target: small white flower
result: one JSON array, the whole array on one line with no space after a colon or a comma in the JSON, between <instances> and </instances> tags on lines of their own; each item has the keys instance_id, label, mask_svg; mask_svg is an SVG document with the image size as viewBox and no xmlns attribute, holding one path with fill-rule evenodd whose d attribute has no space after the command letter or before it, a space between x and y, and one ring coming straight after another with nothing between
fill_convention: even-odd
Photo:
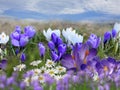
<instances>
[{"instance_id":1,"label":"small white flower","mask_svg":"<svg viewBox=\"0 0 120 90\"><path fill-rule=\"evenodd\" d=\"M55 70L57 69L49 69L46 71L47 73L48 74L53 77L54 77L57 71Z\"/></svg>"},{"instance_id":2,"label":"small white flower","mask_svg":"<svg viewBox=\"0 0 120 90\"><path fill-rule=\"evenodd\" d=\"M38 81L41 83L44 83L45 81L45 77L43 75L39 75L38 77Z\"/></svg>"},{"instance_id":3,"label":"small white flower","mask_svg":"<svg viewBox=\"0 0 120 90\"><path fill-rule=\"evenodd\" d=\"M74 44L73 45L77 43L82 43L83 41L83 36L79 35L74 31L76 30L74 30L70 27L71 28L67 28L67 29L62 31L62 34L70 46L70 44Z\"/></svg>"},{"instance_id":4,"label":"small white flower","mask_svg":"<svg viewBox=\"0 0 120 90\"><path fill-rule=\"evenodd\" d=\"M38 61L34 61L29 64L33 66L38 66L41 62L41 60L36 60Z\"/></svg>"},{"instance_id":5,"label":"small white flower","mask_svg":"<svg viewBox=\"0 0 120 90\"><path fill-rule=\"evenodd\" d=\"M26 65L24 64L19 64L21 65L17 65L16 67L13 67L14 71L21 71L26 68Z\"/></svg>"},{"instance_id":6,"label":"small white flower","mask_svg":"<svg viewBox=\"0 0 120 90\"><path fill-rule=\"evenodd\" d=\"M35 68L37 69L32 70L34 71L34 75L38 75L41 74L41 69Z\"/></svg>"},{"instance_id":7,"label":"small white flower","mask_svg":"<svg viewBox=\"0 0 120 90\"><path fill-rule=\"evenodd\" d=\"M54 33L58 36L60 37L60 30L59 29L57 30L52 30L50 27L47 31L43 30L43 34L46 38L47 41L50 41L51 39L51 34Z\"/></svg>"},{"instance_id":8,"label":"small white flower","mask_svg":"<svg viewBox=\"0 0 120 90\"><path fill-rule=\"evenodd\" d=\"M7 35L3 32L0 34L0 44L6 44L9 40L9 36Z\"/></svg>"},{"instance_id":9,"label":"small white flower","mask_svg":"<svg viewBox=\"0 0 120 90\"><path fill-rule=\"evenodd\" d=\"M55 65L54 61L47 59L47 61L45 65L45 66L49 68L55 66Z\"/></svg>"},{"instance_id":10,"label":"small white flower","mask_svg":"<svg viewBox=\"0 0 120 90\"><path fill-rule=\"evenodd\" d=\"M29 86L31 81L32 80L28 77L26 77L23 81L25 82L26 86Z\"/></svg>"},{"instance_id":11,"label":"small white flower","mask_svg":"<svg viewBox=\"0 0 120 90\"><path fill-rule=\"evenodd\" d=\"M99 73L95 72L93 77L93 81L97 81L99 78L98 74Z\"/></svg>"},{"instance_id":12,"label":"small white flower","mask_svg":"<svg viewBox=\"0 0 120 90\"><path fill-rule=\"evenodd\" d=\"M39 69L41 70L41 74L44 74L46 71L47 70L46 67L43 66Z\"/></svg>"},{"instance_id":13,"label":"small white flower","mask_svg":"<svg viewBox=\"0 0 120 90\"><path fill-rule=\"evenodd\" d=\"M38 75L33 75L31 78L31 82L37 81L38 79Z\"/></svg>"},{"instance_id":14,"label":"small white flower","mask_svg":"<svg viewBox=\"0 0 120 90\"><path fill-rule=\"evenodd\" d=\"M58 66L56 67L57 73L65 73L66 72L66 68L61 66Z\"/></svg>"},{"instance_id":15,"label":"small white flower","mask_svg":"<svg viewBox=\"0 0 120 90\"><path fill-rule=\"evenodd\" d=\"M54 77L56 81L58 81L64 78L63 77L62 75L55 75Z\"/></svg>"}]
</instances>

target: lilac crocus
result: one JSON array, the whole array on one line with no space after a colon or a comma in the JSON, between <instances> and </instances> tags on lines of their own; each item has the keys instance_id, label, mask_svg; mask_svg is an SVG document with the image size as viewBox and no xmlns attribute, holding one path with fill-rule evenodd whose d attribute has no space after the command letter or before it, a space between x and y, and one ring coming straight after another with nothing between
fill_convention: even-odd
<instances>
[{"instance_id":1,"label":"lilac crocus","mask_svg":"<svg viewBox=\"0 0 120 90\"><path fill-rule=\"evenodd\" d=\"M58 47L58 53L62 55L66 52L66 44L60 44Z\"/></svg>"},{"instance_id":2,"label":"lilac crocus","mask_svg":"<svg viewBox=\"0 0 120 90\"><path fill-rule=\"evenodd\" d=\"M24 62L26 60L26 56L25 53L21 53L20 60L21 58L21 62Z\"/></svg>"},{"instance_id":3,"label":"lilac crocus","mask_svg":"<svg viewBox=\"0 0 120 90\"><path fill-rule=\"evenodd\" d=\"M45 54L45 50L46 50L44 45L41 43L38 44L38 46L40 55L42 58Z\"/></svg>"},{"instance_id":4,"label":"lilac crocus","mask_svg":"<svg viewBox=\"0 0 120 90\"><path fill-rule=\"evenodd\" d=\"M31 26L26 26L24 30L25 31L25 35L29 37L30 38L34 37L36 33L35 29Z\"/></svg>"},{"instance_id":5,"label":"lilac crocus","mask_svg":"<svg viewBox=\"0 0 120 90\"><path fill-rule=\"evenodd\" d=\"M54 33L52 33L51 36L52 41L55 43L57 42L57 40L58 36Z\"/></svg>"},{"instance_id":6,"label":"lilac crocus","mask_svg":"<svg viewBox=\"0 0 120 90\"><path fill-rule=\"evenodd\" d=\"M52 50L51 53L51 57L53 61L57 61L59 57L56 51L54 50Z\"/></svg>"},{"instance_id":7,"label":"lilac crocus","mask_svg":"<svg viewBox=\"0 0 120 90\"><path fill-rule=\"evenodd\" d=\"M53 41L49 41L48 44L48 46L50 50L54 50L55 48L55 43L54 45Z\"/></svg>"},{"instance_id":8,"label":"lilac crocus","mask_svg":"<svg viewBox=\"0 0 120 90\"><path fill-rule=\"evenodd\" d=\"M113 38L117 36L117 33L115 29L113 29L112 32L112 36Z\"/></svg>"},{"instance_id":9,"label":"lilac crocus","mask_svg":"<svg viewBox=\"0 0 120 90\"><path fill-rule=\"evenodd\" d=\"M104 38L104 43L105 43L111 39L111 34L108 30L106 33L105 31Z\"/></svg>"},{"instance_id":10,"label":"lilac crocus","mask_svg":"<svg viewBox=\"0 0 120 90\"><path fill-rule=\"evenodd\" d=\"M98 48L98 45L99 47L101 40L99 36L98 38L95 34L91 34L88 40L87 39L87 44L93 48Z\"/></svg>"},{"instance_id":11,"label":"lilac crocus","mask_svg":"<svg viewBox=\"0 0 120 90\"><path fill-rule=\"evenodd\" d=\"M4 59L0 61L0 69L5 69L7 65L7 61L8 60Z\"/></svg>"},{"instance_id":12,"label":"lilac crocus","mask_svg":"<svg viewBox=\"0 0 120 90\"><path fill-rule=\"evenodd\" d=\"M28 36L22 35L21 35L16 32L13 32L11 35L11 39L12 45L20 47L24 47L28 42L29 41ZM15 36L14 34L18 34L18 35Z\"/></svg>"}]
</instances>

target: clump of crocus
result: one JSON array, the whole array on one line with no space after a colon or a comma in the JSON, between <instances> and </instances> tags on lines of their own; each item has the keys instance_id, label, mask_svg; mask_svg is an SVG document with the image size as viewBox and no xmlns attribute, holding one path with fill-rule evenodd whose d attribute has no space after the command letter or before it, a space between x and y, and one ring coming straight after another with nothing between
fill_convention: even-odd
<instances>
[{"instance_id":1,"label":"clump of crocus","mask_svg":"<svg viewBox=\"0 0 120 90\"><path fill-rule=\"evenodd\" d=\"M66 28L66 30L63 29L62 32L62 34L66 41L69 45L71 44L75 45L77 43L82 43L83 41L83 36L76 33L75 29L74 31L70 26L70 28Z\"/></svg>"},{"instance_id":2,"label":"clump of crocus","mask_svg":"<svg viewBox=\"0 0 120 90\"><path fill-rule=\"evenodd\" d=\"M22 51L22 50L25 51L25 47L28 43L30 40L30 39L34 37L36 33L35 29L31 26L26 26L24 29L24 31L21 30L20 26L17 26L13 32L12 32L10 36L11 40L11 44L16 48L15 52L13 48L11 49L13 49L13 53L17 55L20 53L21 54L20 57L21 61L24 62L26 58L25 52L24 54Z\"/></svg>"},{"instance_id":3,"label":"clump of crocus","mask_svg":"<svg viewBox=\"0 0 120 90\"><path fill-rule=\"evenodd\" d=\"M22 31L20 27L18 25L15 30L15 31L12 32L10 36L11 36L11 42L13 46L20 47L24 47L33 36L34 38L34 36L36 33L35 29L31 26L26 26L24 30L24 33L22 33Z\"/></svg>"},{"instance_id":4,"label":"clump of crocus","mask_svg":"<svg viewBox=\"0 0 120 90\"><path fill-rule=\"evenodd\" d=\"M50 50L51 54L51 56L52 60L57 61L59 61L64 54L65 54L66 50L67 47L65 43L63 43L62 39L54 33L52 33L51 36L51 41L48 42L48 46Z\"/></svg>"}]
</instances>

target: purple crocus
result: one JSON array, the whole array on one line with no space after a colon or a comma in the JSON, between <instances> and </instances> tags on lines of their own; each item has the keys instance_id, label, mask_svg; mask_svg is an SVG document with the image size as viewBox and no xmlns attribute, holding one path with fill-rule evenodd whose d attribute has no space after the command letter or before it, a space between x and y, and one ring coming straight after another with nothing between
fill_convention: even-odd
<instances>
[{"instance_id":1,"label":"purple crocus","mask_svg":"<svg viewBox=\"0 0 120 90\"><path fill-rule=\"evenodd\" d=\"M112 32L112 36L113 38L116 37L117 33L115 29L113 29Z\"/></svg>"},{"instance_id":2,"label":"purple crocus","mask_svg":"<svg viewBox=\"0 0 120 90\"><path fill-rule=\"evenodd\" d=\"M51 36L52 41L55 43L57 42L57 40L58 36L54 33L52 33Z\"/></svg>"},{"instance_id":3,"label":"purple crocus","mask_svg":"<svg viewBox=\"0 0 120 90\"><path fill-rule=\"evenodd\" d=\"M104 38L104 43L105 43L111 39L111 34L108 30L106 33L105 31Z\"/></svg>"},{"instance_id":4,"label":"purple crocus","mask_svg":"<svg viewBox=\"0 0 120 90\"><path fill-rule=\"evenodd\" d=\"M88 40L87 39L87 44L93 48L98 48L98 45L99 47L101 40L99 36L98 38L95 34L91 34Z\"/></svg>"},{"instance_id":5,"label":"purple crocus","mask_svg":"<svg viewBox=\"0 0 120 90\"><path fill-rule=\"evenodd\" d=\"M57 61L59 57L56 51L54 50L52 50L51 53L51 57L53 61Z\"/></svg>"},{"instance_id":6,"label":"purple crocus","mask_svg":"<svg viewBox=\"0 0 120 90\"><path fill-rule=\"evenodd\" d=\"M45 54L45 50L46 50L44 45L40 42L38 45L40 55L42 58Z\"/></svg>"},{"instance_id":7,"label":"purple crocus","mask_svg":"<svg viewBox=\"0 0 120 90\"><path fill-rule=\"evenodd\" d=\"M55 48L55 43L54 45L53 41L49 41L48 44L48 46L50 50L54 50Z\"/></svg>"},{"instance_id":8,"label":"purple crocus","mask_svg":"<svg viewBox=\"0 0 120 90\"><path fill-rule=\"evenodd\" d=\"M36 33L35 29L31 26L26 26L24 30L25 31L25 35L29 37L30 38L34 37Z\"/></svg>"},{"instance_id":9,"label":"purple crocus","mask_svg":"<svg viewBox=\"0 0 120 90\"><path fill-rule=\"evenodd\" d=\"M11 41L13 46L24 47L28 42L29 41L28 36L23 35L16 33L18 32L13 32L11 35Z\"/></svg>"},{"instance_id":10,"label":"purple crocus","mask_svg":"<svg viewBox=\"0 0 120 90\"><path fill-rule=\"evenodd\" d=\"M92 61L93 59L97 54L97 53L96 49L89 49L87 44L83 44L79 50L78 51L78 47L76 45L73 49L72 55L64 55L64 56L61 61L61 64L68 69L76 68L78 70L82 70L80 69L84 70L87 66L86 66L88 61Z\"/></svg>"},{"instance_id":11,"label":"purple crocus","mask_svg":"<svg viewBox=\"0 0 120 90\"><path fill-rule=\"evenodd\" d=\"M5 69L7 65L7 61L8 60L4 59L0 61L0 69Z\"/></svg>"},{"instance_id":12,"label":"purple crocus","mask_svg":"<svg viewBox=\"0 0 120 90\"><path fill-rule=\"evenodd\" d=\"M20 60L21 58L21 62L24 62L26 60L26 56L25 53L21 53Z\"/></svg>"},{"instance_id":13,"label":"purple crocus","mask_svg":"<svg viewBox=\"0 0 120 90\"><path fill-rule=\"evenodd\" d=\"M66 52L66 44L60 44L58 47L58 53L62 55Z\"/></svg>"}]
</instances>

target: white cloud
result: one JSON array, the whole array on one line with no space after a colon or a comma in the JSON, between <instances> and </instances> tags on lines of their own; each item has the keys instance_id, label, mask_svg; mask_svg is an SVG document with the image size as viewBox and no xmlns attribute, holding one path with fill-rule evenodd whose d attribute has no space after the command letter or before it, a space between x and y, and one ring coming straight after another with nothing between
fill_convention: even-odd
<instances>
[{"instance_id":1,"label":"white cloud","mask_svg":"<svg viewBox=\"0 0 120 90\"><path fill-rule=\"evenodd\" d=\"M7 10L14 10L18 11L21 10L19 11L25 10L32 11L48 15L53 14L77 14L90 11L97 12L106 13L104 14L120 15L120 10L119 6L120 4L120 0L0 0L0 13L2 13Z\"/></svg>"}]
</instances>

